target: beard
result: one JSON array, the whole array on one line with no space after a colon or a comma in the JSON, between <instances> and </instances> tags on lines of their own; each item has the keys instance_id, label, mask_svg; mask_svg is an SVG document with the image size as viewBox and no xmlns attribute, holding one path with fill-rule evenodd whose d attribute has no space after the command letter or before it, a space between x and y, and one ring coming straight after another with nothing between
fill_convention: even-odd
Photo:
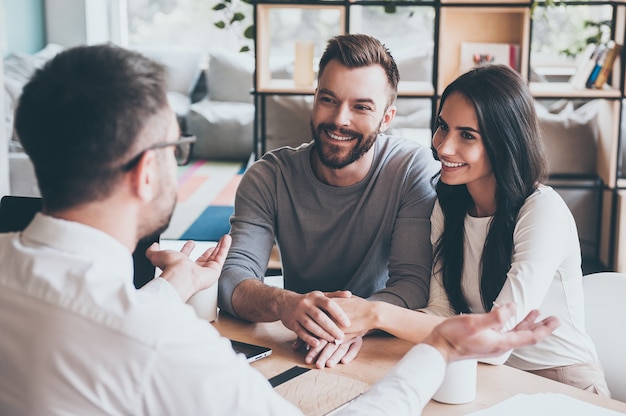
<instances>
[{"instance_id":1,"label":"beard","mask_svg":"<svg viewBox=\"0 0 626 416\"><path fill-rule=\"evenodd\" d=\"M377 138L379 129L382 124L382 119L377 128L366 136L351 130L340 128L337 129L335 125L322 123L315 127L311 119L310 124L311 131L315 144L315 148L322 164L327 167L333 169L340 169L345 167L358 160L371 149ZM356 144L348 154L343 157L341 147L328 143L324 143L321 139L321 135L324 130L337 131L342 134L354 137L353 141L356 140Z\"/></svg>"}]
</instances>

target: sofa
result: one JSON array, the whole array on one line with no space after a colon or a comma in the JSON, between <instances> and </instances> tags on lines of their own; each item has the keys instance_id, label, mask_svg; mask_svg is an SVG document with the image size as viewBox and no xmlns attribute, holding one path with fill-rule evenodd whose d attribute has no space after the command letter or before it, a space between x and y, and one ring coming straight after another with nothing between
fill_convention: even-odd
<instances>
[{"instance_id":1,"label":"sofa","mask_svg":"<svg viewBox=\"0 0 626 416\"><path fill-rule=\"evenodd\" d=\"M207 95L203 99L191 104L187 119L187 132L197 137L197 141L194 146L193 157L203 159L232 160L248 160L253 150L253 130L255 110L251 93L254 68L254 58L249 54L216 50L208 52L208 64L205 73Z\"/></svg>"},{"instance_id":2,"label":"sofa","mask_svg":"<svg viewBox=\"0 0 626 416\"><path fill-rule=\"evenodd\" d=\"M168 102L176 114L182 134L189 134L187 126L187 118L192 104L203 99L206 94L206 89L203 69L205 60L205 53L200 49L193 47L136 47L135 50L153 60L166 66L168 90L167 94Z\"/></svg>"},{"instance_id":3,"label":"sofa","mask_svg":"<svg viewBox=\"0 0 626 416\"><path fill-rule=\"evenodd\" d=\"M198 159L229 160L247 160L252 150L252 129L254 117L254 107L250 93L254 62L249 60L246 64L245 71L232 85L229 81L237 77L237 71L232 68L241 68L243 62L250 59L231 53L217 52L210 54L208 63L213 65L207 69L207 54L195 48L137 47L137 51L164 65L167 71L168 93L168 102L176 114L183 134L197 136L192 157ZM18 53L8 54L3 60L5 118L4 123L9 149L9 172L11 195L40 196L31 161L24 152L14 130L14 115L23 87L38 68L62 50L62 46L50 44L34 54ZM210 76L214 82L206 82Z\"/></svg>"},{"instance_id":4,"label":"sofa","mask_svg":"<svg viewBox=\"0 0 626 416\"><path fill-rule=\"evenodd\" d=\"M38 68L42 67L45 63L63 49L60 45L50 44L35 54L15 53L8 54L3 60L4 96L5 121L4 126L9 148L9 177L11 194L25 196L40 196L38 186L35 178L33 166L28 156L24 153L21 145L14 132L13 123L15 109L24 86Z\"/></svg>"}]
</instances>

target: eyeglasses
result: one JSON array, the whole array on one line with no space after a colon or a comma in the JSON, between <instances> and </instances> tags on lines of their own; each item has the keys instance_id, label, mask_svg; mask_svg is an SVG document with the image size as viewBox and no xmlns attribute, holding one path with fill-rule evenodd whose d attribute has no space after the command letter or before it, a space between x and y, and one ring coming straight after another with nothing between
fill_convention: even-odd
<instances>
[{"instance_id":1,"label":"eyeglasses","mask_svg":"<svg viewBox=\"0 0 626 416\"><path fill-rule=\"evenodd\" d=\"M185 136L174 142L162 142L154 144L143 150L129 161L122 166L122 171L130 171L139 161L145 152L156 149L165 148L171 146L175 146L175 158L178 166L184 166L189 162L191 154L192 145L196 140L196 136Z\"/></svg>"}]
</instances>

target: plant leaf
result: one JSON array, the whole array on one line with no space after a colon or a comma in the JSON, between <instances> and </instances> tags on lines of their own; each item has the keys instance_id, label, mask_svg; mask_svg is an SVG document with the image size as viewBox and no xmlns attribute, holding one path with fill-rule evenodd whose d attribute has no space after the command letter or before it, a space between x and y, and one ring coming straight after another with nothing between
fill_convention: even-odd
<instances>
[{"instance_id":1,"label":"plant leaf","mask_svg":"<svg viewBox=\"0 0 626 416\"><path fill-rule=\"evenodd\" d=\"M231 24L235 22L244 20L245 17L243 13L238 12L234 14L230 21Z\"/></svg>"},{"instance_id":2,"label":"plant leaf","mask_svg":"<svg viewBox=\"0 0 626 416\"><path fill-rule=\"evenodd\" d=\"M246 39L254 39L255 35L255 29L254 25L251 25L245 29L243 34Z\"/></svg>"},{"instance_id":3,"label":"plant leaf","mask_svg":"<svg viewBox=\"0 0 626 416\"><path fill-rule=\"evenodd\" d=\"M226 26L225 22L221 21L214 23L215 26L220 29L224 29Z\"/></svg>"},{"instance_id":4,"label":"plant leaf","mask_svg":"<svg viewBox=\"0 0 626 416\"><path fill-rule=\"evenodd\" d=\"M394 4L385 4L384 7L385 13L392 14L396 12L396 5Z\"/></svg>"},{"instance_id":5,"label":"plant leaf","mask_svg":"<svg viewBox=\"0 0 626 416\"><path fill-rule=\"evenodd\" d=\"M217 11L225 9L227 6L223 3L217 3L213 8L214 11Z\"/></svg>"},{"instance_id":6,"label":"plant leaf","mask_svg":"<svg viewBox=\"0 0 626 416\"><path fill-rule=\"evenodd\" d=\"M250 48L248 46L244 46L240 49L239 53L240 51L241 53L250 51Z\"/></svg>"}]
</instances>

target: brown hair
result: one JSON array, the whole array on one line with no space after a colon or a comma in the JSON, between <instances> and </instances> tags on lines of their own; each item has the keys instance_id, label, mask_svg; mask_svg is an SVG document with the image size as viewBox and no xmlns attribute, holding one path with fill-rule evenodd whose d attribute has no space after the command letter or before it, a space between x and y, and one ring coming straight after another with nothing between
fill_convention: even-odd
<instances>
[{"instance_id":1,"label":"brown hair","mask_svg":"<svg viewBox=\"0 0 626 416\"><path fill-rule=\"evenodd\" d=\"M368 35L362 34L346 34L334 37L329 40L326 48L319 62L319 67L318 80L322 74L327 64L334 59L338 60L342 65L352 68L374 65L381 65L385 72L391 91L389 104L393 103L397 96L397 88L399 80L399 72L395 61L389 50L377 39Z\"/></svg>"},{"instance_id":2,"label":"brown hair","mask_svg":"<svg viewBox=\"0 0 626 416\"><path fill-rule=\"evenodd\" d=\"M122 174L121 166L138 147L142 132L146 127L159 128L166 134L167 118L160 116L168 109L165 70L163 66L135 52L109 44L90 46L80 46L65 50L46 63L24 88L16 114L16 129L23 146L33 163L46 210L50 213L107 197L114 190Z\"/></svg>"}]
</instances>

